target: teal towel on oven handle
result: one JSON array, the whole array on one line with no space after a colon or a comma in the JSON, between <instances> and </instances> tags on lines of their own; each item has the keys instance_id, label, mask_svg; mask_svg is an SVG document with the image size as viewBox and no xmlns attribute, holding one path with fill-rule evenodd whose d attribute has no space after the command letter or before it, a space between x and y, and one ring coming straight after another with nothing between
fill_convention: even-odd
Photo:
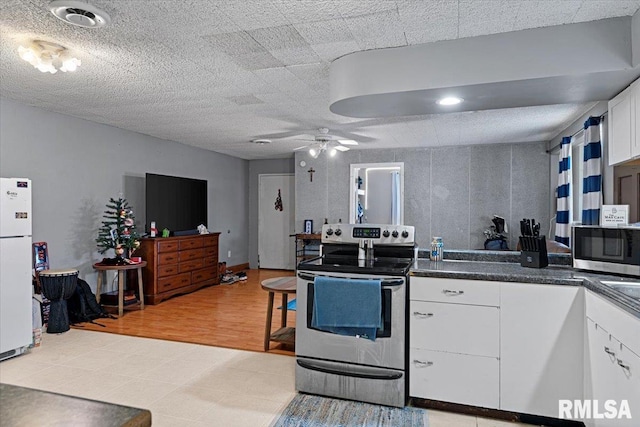
<instances>
[{"instance_id":1,"label":"teal towel on oven handle","mask_svg":"<svg viewBox=\"0 0 640 427\"><path fill-rule=\"evenodd\" d=\"M342 335L357 336L375 341L377 329L382 328L381 307L382 309L381 286L381 280L370 280L317 277L314 280L314 295L312 319L311 326L317 329Z\"/></svg>"}]
</instances>

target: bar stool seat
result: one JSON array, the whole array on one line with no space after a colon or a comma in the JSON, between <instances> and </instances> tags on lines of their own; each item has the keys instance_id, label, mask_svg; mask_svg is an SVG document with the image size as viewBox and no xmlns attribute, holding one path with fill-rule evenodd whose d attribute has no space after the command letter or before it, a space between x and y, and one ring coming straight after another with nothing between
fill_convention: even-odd
<instances>
[{"instance_id":1,"label":"bar stool seat","mask_svg":"<svg viewBox=\"0 0 640 427\"><path fill-rule=\"evenodd\" d=\"M264 350L268 352L271 341L280 342L288 345L295 346L295 327L287 327L287 315L288 295L296 293L296 276L290 276L286 277L278 277L261 281L261 288L269 292L267 313L264 342ZM273 306L275 293L282 293L282 302L281 327L276 331L271 334L271 329L273 310Z\"/></svg>"}]
</instances>

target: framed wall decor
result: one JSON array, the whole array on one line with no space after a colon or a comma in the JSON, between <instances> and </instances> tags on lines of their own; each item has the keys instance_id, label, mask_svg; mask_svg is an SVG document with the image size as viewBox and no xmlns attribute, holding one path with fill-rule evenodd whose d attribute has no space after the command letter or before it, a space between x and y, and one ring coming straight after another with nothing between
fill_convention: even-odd
<instances>
[{"instance_id":1,"label":"framed wall decor","mask_svg":"<svg viewBox=\"0 0 640 427\"><path fill-rule=\"evenodd\" d=\"M313 232L313 220L307 219L305 220L304 221L304 233L307 234L312 234Z\"/></svg>"}]
</instances>

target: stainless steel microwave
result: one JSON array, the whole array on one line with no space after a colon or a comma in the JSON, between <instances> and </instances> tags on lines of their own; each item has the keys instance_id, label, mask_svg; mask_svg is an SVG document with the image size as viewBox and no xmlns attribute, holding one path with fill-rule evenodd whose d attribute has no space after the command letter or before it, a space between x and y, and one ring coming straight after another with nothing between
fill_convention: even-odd
<instances>
[{"instance_id":1,"label":"stainless steel microwave","mask_svg":"<svg viewBox=\"0 0 640 427\"><path fill-rule=\"evenodd\" d=\"M616 274L622 274L640 277L640 227L615 227L583 226L574 226L572 230L572 255L574 268Z\"/></svg>"}]
</instances>

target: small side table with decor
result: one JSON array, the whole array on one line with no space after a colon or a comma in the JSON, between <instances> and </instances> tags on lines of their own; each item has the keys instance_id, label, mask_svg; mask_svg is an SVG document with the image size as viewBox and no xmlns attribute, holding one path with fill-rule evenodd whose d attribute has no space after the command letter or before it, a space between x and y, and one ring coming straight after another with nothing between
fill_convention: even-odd
<instances>
[{"instance_id":1,"label":"small side table with decor","mask_svg":"<svg viewBox=\"0 0 640 427\"><path fill-rule=\"evenodd\" d=\"M101 290L103 281L106 281L106 271L116 271L118 276L118 316L122 318L124 309L124 287L126 271L136 269L137 271L140 310L144 310L144 297L142 273L142 269L147 265L147 261L140 261L142 262L122 265L108 265L100 263L93 264L93 268L98 271L97 287L96 292L96 299L98 303L100 302Z\"/></svg>"},{"instance_id":2,"label":"small side table with decor","mask_svg":"<svg viewBox=\"0 0 640 427\"><path fill-rule=\"evenodd\" d=\"M297 280L295 276L288 276L286 277L279 277L263 280L261 284L262 289L269 292L268 299L267 315L265 328L264 347L265 352L269 350L270 341L274 341L295 347L295 327L287 327L288 294L296 294L296 288ZM276 331L271 333L272 316L275 292L282 294L282 302L281 327Z\"/></svg>"}]
</instances>

